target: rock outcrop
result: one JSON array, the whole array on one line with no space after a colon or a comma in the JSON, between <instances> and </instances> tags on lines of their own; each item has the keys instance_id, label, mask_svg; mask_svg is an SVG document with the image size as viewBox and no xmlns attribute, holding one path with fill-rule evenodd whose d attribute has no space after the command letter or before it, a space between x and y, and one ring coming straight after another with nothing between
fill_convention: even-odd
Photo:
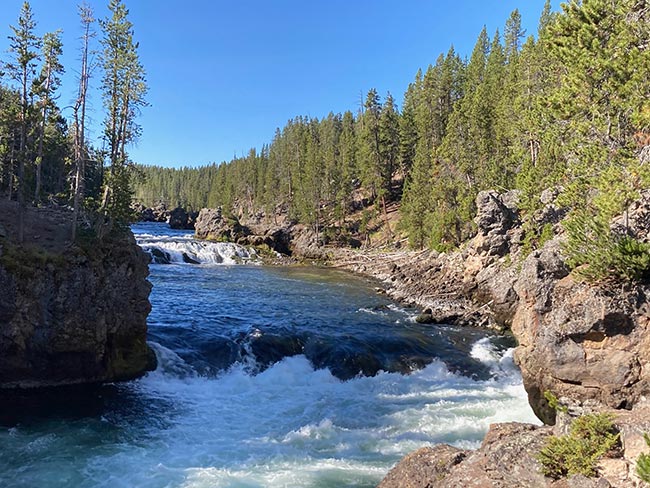
<instances>
[{"instance_id":1,"label":"rock outcrop","mask_svg":"<svg viewBox=\"0 0 650 488\"><path fill-rule=\"evenodd\" d=\"M235 216L226 217L222 213L221 208L203 208L199 213L194 225L196 238L217 241L227 241L246 246L264 246L270 250L285 256L294 256L303 259L324 260L327 254L320 244L317 233L307 226L286 221L281 224L268 223L260 216L248 217L245 225Z\"/></svg>"},{"instance_id":2,"label":"rock outcrop","mask_svg":"<svg viewBox=\"0 0 650 488\"><path fill-rule=\"evenodd\" d=\"M249 231L239 223L239 220L234 217L225 217L222 213L222 209L220 208L205 208L201 209L196 219L195 226L195 236L200 239L204 239L221 242L227 241L230 242L236 242L243 237L249 234Z\"/></svg>"},{"instance_id":3,"label":"rock outcrop","mask_svg":"<svg viewBox=\"0 0 650 488\"><path fill-rule=\"evenodd\" d=\"M148 272L148 257L136 244L130 232L100 243L93 242L81 247L57 242L56 230L69 230L69 216L62 213L41 217L42 213L32 208L26 217L30 244L20 245L8 239L0 239L0 388L24 388L106 382L134 379L155 367L155 357L146 344L146 321L150 308L148 298L151 286L146 279ZM9 236L13 235L11 221Z\"/></svg>"},{"instance_id":4,"label":"rock outcrop","mask_svg":"<svg viewBox=\"0 0 650 488\"><path fill-rule=\"evenodd\" d=\"M169 212L168 221L169 227L173 229L184 229L189 230L195 228L195 223L198 213L196 212L187 212L183 207L177 207Z\"/></svg>"},{"instance_id":5,"label":"rock outcrop","mask_svg":"<svg viewBox=\"0 0 650 488\"><path fill-rule=\"evenodd\" d=\"M649 449L642 435L650 431L650 405L643 403L631 411L619 411L614 413L614 424L619 432L621 445L619 449L600 459L596 464L598 475L595 479L576 474L565 479L555 480L542 475L542 466L536 457L551 435L564 435L566 428L564 424L553 427L514 423L492 424L480 447L476 451L462 450L445 444L420 449L408 455L389 472L378 488L512 488L636 488L643 486L635 473L636 461L641 453L647 454ZM575 417L563 413L566 423Z\"/></svg>"},{"instance_id":6,"label":"rock outcrop","mask_svg":"<svg viewBox=\"0 0 650 488\"><path fill-rule=\"evenodd\" d=\"M525 259L515 287L519 300L511 328L520 345L514 355L520 367L531 405L539 417L548 424L554 422L554 412L548 405L542 394L548 390L558 397L565 397L579 403L594 404L616 409L629 408L650 392L650 287L642 285L627 286L591 285L576 280L569 272L562 258L559 239L554 239Z\"/></svg>"},{"instance_id":7,"label":"rock outcrop","mask_svg":"<svg viewBox=\"0 0 650 488\"><path fill-rule=\"evenodd\" d=\"M542 476L533 454L538 452L552 428L509 424L493 425L479 451L468 452L441 445L409 456L388 475L381 486L463 487L467 486L506 487L512 486L595 487L639 487L634 471L637 455L648 450L642 433L650 431L650 408L646 402L650 395L650 283L630 284L584 283L571 274L563 254L563 232L559 223L567 211L556 204L560 189L543 193L543 208L531 216L539 224L551 226L554 235L538 249L525 256L522 252L523 234L516 205L516 195L482 191L477 198L477 235L458 252L448 254L424 253L393 253L386 265L358 261L349 268L383 279L389 293L398 298L409 295L432 315L448 313L451 322L457 322L457 310L466 310L461 317L471 317L473 324L490 324L510 328L519 344L515 353L532 409L547 424L554 424L559 413L547 402L546 391L560 398L571 415L596 411L612 412L621 431L622 455L601 460L598 480L577 476L555 482ZM650 242L650 191L643 191L638 201L632 203L625 214L613 220L612 231ZM561 432L561 424L554 431Z\"/></svg>"},{"instance_id":8,"label":"rock outcrop","mask_svg":"<svg viewBox=\"0 0 650 488\"><path fill-rule=\"evenodd\" d=\"M133 205L133 209L139 221L148 222L168 222L170 212L162 201L153 207L146 207L140 203L136 203Z\"/></svg>"}]
</instances>

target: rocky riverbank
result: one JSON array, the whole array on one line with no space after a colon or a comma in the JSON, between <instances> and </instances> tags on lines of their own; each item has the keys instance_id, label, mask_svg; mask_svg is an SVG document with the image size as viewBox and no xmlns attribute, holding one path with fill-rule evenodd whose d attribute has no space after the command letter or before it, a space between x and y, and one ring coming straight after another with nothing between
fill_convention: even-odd
<instances>
[{"instance_id":1,"label":"rocky riverbank","mask_svg":"<svg viewBox=\"0 0 650 488\"><path fill-rule=\"evenodd\" d=\"M443 446L418 451L408 457L386 478L380 487L553 486L589 487L602 486L629 487L640 486L634 471L637 455L648 450L642 435L650 430L650 408L646 400L650 392L649 374L650 370L650 284L627 285L607 283L587 284L571 274L562 253L563 233L559 222L564 214L551 196L542 212L532 218L545 219L554 229L554 235L536 251L525 254L515 195L484 192L478 198L477 235L458 252L448 254L399 252L366 256L348 252L337 252L336 262L345 268L381 279L392 296L427 308L434 321L466 322L511 330L518 343L515 354L532 407L540 419L556 428L511 424L493 425L479 451L471 452ZM614 456L600 460L598 480L581 477L557 481L542 476L536 456L548 435L564 433L570 420L585 412L611 412L621 436L621 450ZM628 209L627 230L642 240L650 238L650 193L644 192L641 199ZM551 397L558 397L568 413L558 413L557 406L548 404Z\"/></svg>"},{"instance_id":2,"label":"rocky riverbank","mask_svg":"<svg viewBox=\"0 0 650 488\"><path fill-rule=\"evenodd\" d=\"M650 431L650 408L645 400L650 394L650 283L626 285L609 283L587 284L571 273L563 255L564 234L561 222L567 211L557 204L558 191L545 191L542 196L543 208L525 219L534 219L537 228L546 228L546 235L537 238L537 249L532 251L518 207L518 192L499 193L487 190L477 196L476 236L455 252L354 249L324 246L312 230L288 224L265 229L263 225L240 226L236 238L242 244L261 244L278 251L269 235L283 235L283 249L295 257L321 262L380 280L389 296L422 309L418 322L480 326L513 333L518 343L515 354L533 411L550 427L510 424L492 426L480 450L468 453L445 445L417 452L406 458L386 479L381 487L522 486L638 486L634 468L637 456L646 448L642 433ZM583 478L555 481L543 476L536 456L548 436L565 431L571 419L584 412L612 412L621 435L621 448L615 457L601 460L599 480ZM645 190L624 216L612 222L613 229L619 227L639 240L650 241L650 192ZM222 229L231 227L217 214L206 227L217 230L211 238L229 238ZM563 408L550 404L550 398L559 398ZM197 235L203 232L198 224Z\"/></svg>"},{"instance_id":3,"label":"rocky riverbank","mask_svg":"<svg viewBox=\"0 0 650 488\"><path fill-rule=\"evenodd\" d=\"M377 488L465 488L469 487L486 488L636 488L647 486L635 474L636 461L641 454L647 454L649 449L642 435L650 430L650 405L646 401L630 411L624 410L613 411L614 423L620 435L620 448L598 461L598 477L575 475L556 480L543 475L538 455L551 436L565 435L571 421L581 412L561 413L558 423L553 427L516 423L492 424L479 449L473 451L460 449L444 444L420 449L408 455L393 468Z\"/></svg>"},{"instance_id":4,"label":"rocky riverbank","mask_svg":"<svg viewBox=\"0 0 650 488\"><path fill-rule=\"evenodd\" d=\"M0 388L31 388L118 381L136 378L155 367L155 356L146 344L146 321L149 310L148 257L136 244L129 230L100 242L82 236L76 244L67 240L70 229L70 212L57 209L27 209L25 243L20 245L13 238L16 234L15 209L12 202L1 202L0 214Z\"/></svg>"}]
</instances>

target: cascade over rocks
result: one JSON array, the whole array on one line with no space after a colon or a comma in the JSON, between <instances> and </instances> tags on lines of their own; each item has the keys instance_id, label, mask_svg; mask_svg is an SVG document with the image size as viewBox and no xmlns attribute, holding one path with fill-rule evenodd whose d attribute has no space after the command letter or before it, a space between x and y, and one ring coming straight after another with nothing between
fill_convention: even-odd
<instances>
[{"instance_id":1,"label":"cascade over rocks","mask_svg":"<svg viewBox=\"0 0 650 488\"><path fill-rule=\"evenodd\" d=\"M151 307L148 298L151 286L147 279L149 258L136 244L130 230L118 237L107 238L103 243L93 243L83 249L62 240L60 232L68 235L71 217L64 211L55 212L44 209L29 209L26 216L27 244L19 246L10 239L0 239L0 388L29 388L118 381L136 378L155 367L155 357L146 343L146 319ZM7 208L0 208L0 217L8 227L10 237L14 235L15 225Z\"/></svg>"},{"instance_id":2,"label":"cascade over rocks","mask_svg":"<svg viewBox=\"0 0 650 488\"><path fill-rule=\"evenodd\" d=\"M246 219L245 226L237 216L225 218L221 208L203 208L199 213L195 223L195 237L208 240L233 242L240 245L265 246L271 250L286 256L295 255L304 259L325 259L327 254L322 247L317 234L311 227L286 221L279 224L264 224L263 216L255 215Z\"/></svg>"}]
</instances>

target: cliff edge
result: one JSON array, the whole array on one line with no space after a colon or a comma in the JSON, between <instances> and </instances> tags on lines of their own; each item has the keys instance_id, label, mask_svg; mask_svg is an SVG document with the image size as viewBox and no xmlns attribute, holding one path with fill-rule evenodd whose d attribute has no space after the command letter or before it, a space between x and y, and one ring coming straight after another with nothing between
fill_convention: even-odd
<instances>
[{"instance_id":1,"label":"cliff edge","mask_svg":"<svg viewBox=\"0 0 650 488\"><path fill-rule=\"evenodd\" d=\"M27 208L24 245L16 243L16 208L12 202L0 202L0 388L29 388L118 381L136 378L155 367L155 356L146 343L146 320L150 309L149 296L151 285L146 279L148 275L148 257L136 244L132 234L127 230L99 242L89 236L81 236L75 244L66 239L70 231L70 211L51 208Z\"/></svg>"}]
</instances>

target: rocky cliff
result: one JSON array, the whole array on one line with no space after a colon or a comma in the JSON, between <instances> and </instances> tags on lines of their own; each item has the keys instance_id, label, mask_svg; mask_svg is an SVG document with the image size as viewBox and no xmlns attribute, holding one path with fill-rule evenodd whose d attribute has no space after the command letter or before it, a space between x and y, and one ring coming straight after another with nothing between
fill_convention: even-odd
<instances>
[{"instance_id":1,"label":"rocky cliff","mask_svg":"<svg viewBox=\"0 0 650 488\"><path fill-rule=\"evenodd\" d=\"M543 439L550 431L529 426L494 426L479 452L467 452L445 447L415 453L402 462L398 474L392 473L381 487L400 486L637 486L633 467L643 441L641 435L650 425L646 400L650 395L650 283L624 284L601 283L590 284L580 280L568 269L563 252L564 234L560 223L566 212L555 203L559 192L550 191L543 194L543 208L529 217L550 230L537 250L526 252L524 228L521 224L516 193L481 192L477 199L477 235L459 251L451 253L394 251L371 254L341 250L333 252L335 263L345 268L370 275L383 281L389 295L425 309L419 321L479 325L511 330L519 344L515 353L532 409L547 424L555 424L558 412L549 404L545 393L550 392L575 414L585 411L609 411L615 414L618 428L624 428L623 451L618 463L603 461L612 471L602 475L600 484L584 479L552 483L539 474L539 465L529 452L538 452ZM650 240L650 192L645 191L630 207L623 218L614 219L612 225L641 240ZM629 410L640 413L626 416Z\"/></svg>"},{"instance_id":2,"label":"rocky cliff","mask_svg":"<svg viewBox=\"0 0 650 488\"><path fill-rule=\"evenodd\" d=\"M617 409L630 408L650 393L650 283L628 285L605 283L588 285L569 272L562 250L564 236L560 222L565 212L554 203L558 192L546 192L544 196L545 207L531 217L555 229L539 249L529 253L524 252L524 232L520 222L516 193L481 192L477 199L477 235L458 252L443 254L434 251L361 254L346 250L335 251L335 262L343 267L382 279L390 296L418 306L425 310L421 321L479 325L511 330L519 344L515 353L534 412L546 423L553 424L555 412L545 399L544 392L549 391L574 403ZM631 205L627 216L627 230L638 238L647 239L650 228L650 193L644 192L640 201Z\"/></svg>"},{"instance_id":3,"label":"rocky cliff","mask_svg":"<svg viewBox=\"0 0 650 488\"><path fill-rule=\"evenodd\" d=\"M5 237L0 239L0 387L39 387L126 380L136 378L155 366L155 358L146 343L146 320L149 310L148 256L137 246L129 230L99 243L87 239L83 245L73 245L65 240L70 225L67 212L29 209L26 219L26 244L20 245L12 241L15 224L6 212L2 221Z\"/></svg>"}]
</instances>

